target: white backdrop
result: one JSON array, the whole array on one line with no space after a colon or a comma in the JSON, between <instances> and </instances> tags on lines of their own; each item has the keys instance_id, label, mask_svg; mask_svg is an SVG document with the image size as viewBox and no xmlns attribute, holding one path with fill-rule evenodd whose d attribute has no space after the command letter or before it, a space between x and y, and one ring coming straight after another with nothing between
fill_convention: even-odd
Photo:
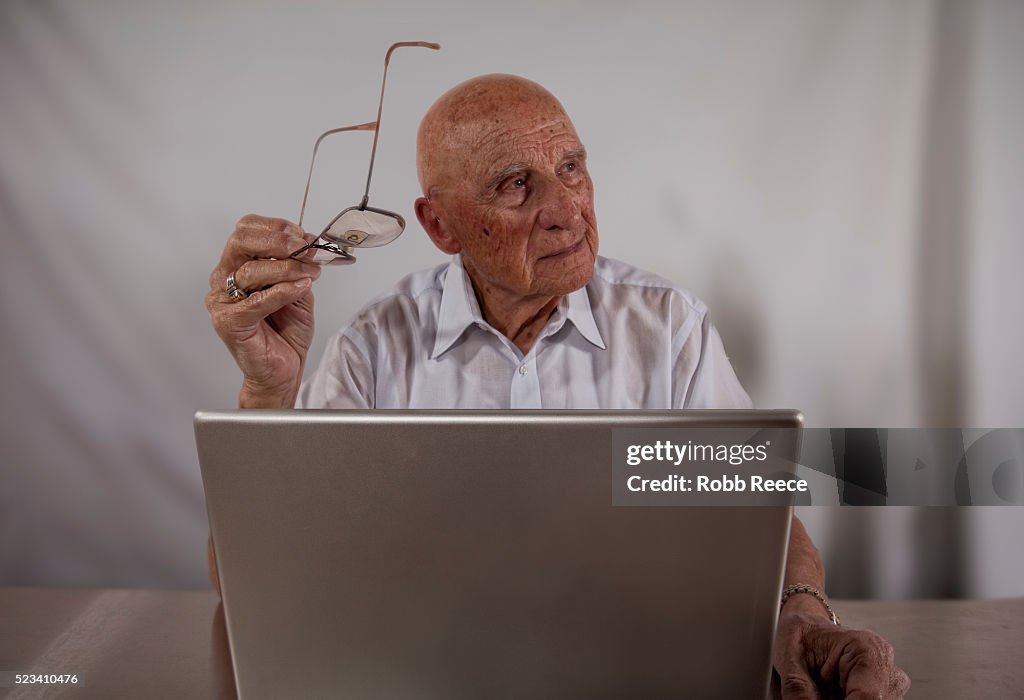
<instances>
[{"instance_id":1,"label":"white backdrop","mask_svg":"<svg viewBox=\"0 0 1024 700\"><path fill-rule=\"evenodd\" d=\"M742 379L759 407L799 407L816 426L1024 426L1024 333L1020 313L1024 169L1024 88L1016 71L1024 62L1024 4L996 1L818 2L534 2L494 5L446 0L439 2L342 2L270 3L0 2L0 191L3 408L0 496L0 584L203 587L206 519L190 423L195 409L233 406L241 377L210 328L203 305L207 278L236 219L247 211L296 218L312 141L326 128L373 119L384 49L394 40L439 40L442 52L406 48L392 60L372 202L401 212L412 222L403 238L387 249L365 252L355 267L328 270L317 284L317 359L331 330L404 273L441 261L412 216L415 128L422 113L445 88L481 72L513 72L539 81L562 99L589 151L603 251L683 283L709 304ZM1024 558L1018 540L1024 509L811 509L802 514L825 555L834 595L1024 595ZM356 133L326 142L308 216L312 229L360 196L371 135Z\"/></svg>"}]
</instances>

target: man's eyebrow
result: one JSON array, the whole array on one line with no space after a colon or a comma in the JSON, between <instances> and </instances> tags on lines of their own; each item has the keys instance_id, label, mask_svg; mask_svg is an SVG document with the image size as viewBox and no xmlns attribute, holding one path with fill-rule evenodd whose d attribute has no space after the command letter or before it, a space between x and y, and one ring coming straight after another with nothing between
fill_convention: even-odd
<instances>
[{"instance_id":1,"label":"man's eyebrow","mask_svg":"<svg viewBox=\"0 0 1024 700\"><path fill-rule=\"evenodd\" d=\"M487 188L492 189L497 187L507 178L518 173L528 172L532 167L526 163L515 163L505 167L493 174L487 183ZM586 160L586 151L584 147L570 149L565 152L560 160L563 162L573 160Z\"/></svg>"},{"instance_id":2,"label":"man's eyebrow","mask_svg":"<svg viewBox=\"0 0 1024 700\"><path fill-rule=\"evenodd\" d=\"M585 148L581 147L577 149L572 149L566 152L563 156L562 161L575 160L585 160L587 155Z\"/></svg>"},{"instance_id":3,"label":"man's eyebrow","mask_svg":"<svg viewBox=\"0 0 1024 700\"><path fill-rule=\"evenodd\" d=\"M527 163L515 163L505 167L493 174L486 184L489 190L497 187L506 179L512 175L519 173L526 172L531 168Z\"/></svg>"}]
</instances>

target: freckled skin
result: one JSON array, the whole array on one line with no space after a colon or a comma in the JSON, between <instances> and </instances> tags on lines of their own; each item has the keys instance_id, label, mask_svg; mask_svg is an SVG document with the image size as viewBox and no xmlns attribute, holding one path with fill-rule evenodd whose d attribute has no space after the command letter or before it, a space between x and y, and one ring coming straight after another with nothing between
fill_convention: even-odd
<instances>
[{"instance_id":1,"label":"freckled skin","mask_svg":"<svg viewBox=\"0 0 1024 700\"><path fill-rule=\"evenodd\" d=\"M416 201L417 217L440 250L452 254L460 252L486 320L527 352L561 297L585 285L592 275L598 242L592 183L586 168L585 150L568 116L556 99L539 85L515 76L490 74L460 84L441 97L425 115L418 134L417 167L424 196Z\"/></svg>"}]
</instances>

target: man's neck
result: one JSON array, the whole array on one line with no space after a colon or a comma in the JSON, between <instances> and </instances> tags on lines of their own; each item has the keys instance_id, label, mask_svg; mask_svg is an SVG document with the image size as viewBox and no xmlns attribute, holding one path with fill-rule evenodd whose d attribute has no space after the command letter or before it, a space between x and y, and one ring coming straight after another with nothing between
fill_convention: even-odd
<instances>
[{"instance_id":1,"label":"man's neck","mask_svg":"<svg viewBox=\"0 0 1024 700\"><path fill-rule=\"evenodd\" d=\"M544 328L562 297L556 296L519 297L489 286L485 283L479 283L470 273L470 279L479 305L484 318L492 327L504 335L516 345L524 355L528 353Z\"/></svg>"}]
</instances>

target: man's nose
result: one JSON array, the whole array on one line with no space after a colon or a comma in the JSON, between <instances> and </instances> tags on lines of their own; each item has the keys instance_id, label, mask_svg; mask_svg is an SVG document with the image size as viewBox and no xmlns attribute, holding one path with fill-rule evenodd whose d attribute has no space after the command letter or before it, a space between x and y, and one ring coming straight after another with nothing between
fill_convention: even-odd
<instances>
[{"instance_id":1,"label":"man's nose","mask_svg":"<svg viewBox=\"0 0 1024 700\"><path fill-rule=\"evenodd\" d=\"M557 182L547 186L543 194L538 222L541 228L548 230L578 230L582 223L582 214L581 209L574 194L561 183Z\"/></svg>"}]
</instances>

